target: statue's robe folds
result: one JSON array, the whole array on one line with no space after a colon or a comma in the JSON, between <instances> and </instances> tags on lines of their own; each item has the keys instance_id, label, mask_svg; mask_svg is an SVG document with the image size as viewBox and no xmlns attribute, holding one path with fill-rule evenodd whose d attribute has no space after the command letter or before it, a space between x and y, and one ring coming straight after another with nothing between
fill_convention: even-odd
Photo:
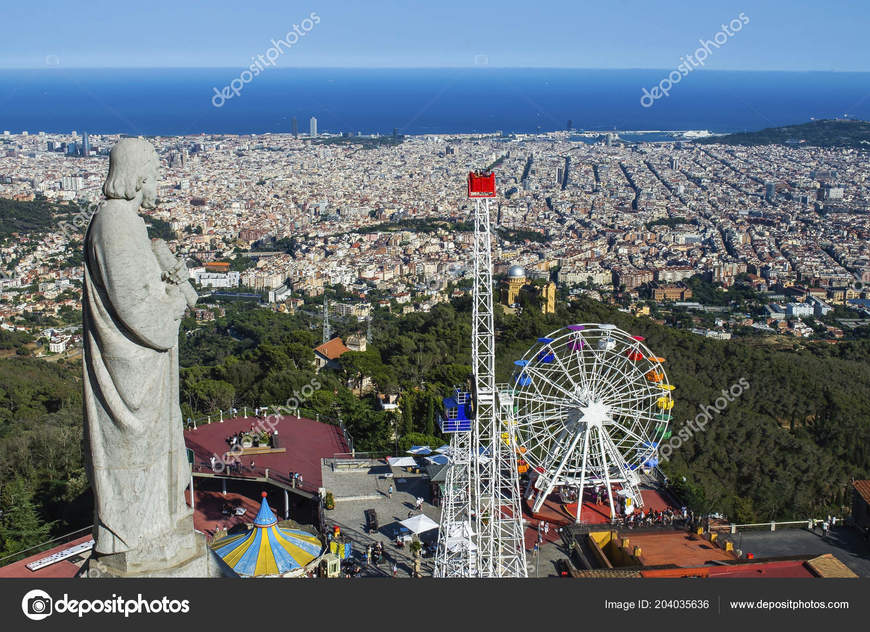
<instances>
[{"instance_id":1,"label":"statue's robe folds","mask_svg":"<svg viewBox=\"0 0 870 632\"><path fill-rule=\"evenodd\" d=\"M177 341L180 321L186 301L176 287L164 282L142 218L137 213L133 203L122 200L105 201L91 221L85 241L85 279L83 297L85 454L95 498L95 551L100 554L123 553L137 548L140 542L170 533L193 513L185 502L184 491L189 479L179 400Z\"/></svg>"}]
</instances>

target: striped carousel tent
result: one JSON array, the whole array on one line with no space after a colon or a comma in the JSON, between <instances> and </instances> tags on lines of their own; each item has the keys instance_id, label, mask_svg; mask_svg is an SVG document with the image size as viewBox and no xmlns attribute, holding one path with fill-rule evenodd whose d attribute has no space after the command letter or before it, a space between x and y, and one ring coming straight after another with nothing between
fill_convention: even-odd
<instances>
[{"instance_id":1,"label":"striped carousel tent","mask_svg":"<svg viewBox=\"0 0 870 632\"><path fill-rule=\"evenodd\" d=\"M275 576L301 569L319 556L324 548L321 541L313 535L304 531L279 527L277 518L269 506L266 498L267 494L263 492L260 510L254 520L252 529L245 533L228 536L220 539L212 545L212 549L240 576Z\"/></svg>"}]
</instances>

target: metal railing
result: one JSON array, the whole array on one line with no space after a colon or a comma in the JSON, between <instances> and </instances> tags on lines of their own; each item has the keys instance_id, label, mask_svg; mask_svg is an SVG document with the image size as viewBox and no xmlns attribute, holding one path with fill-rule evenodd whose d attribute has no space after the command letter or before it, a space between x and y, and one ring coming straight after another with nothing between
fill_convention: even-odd
<instances>
[{"instance_id":1,"label":"metal railing","mask_svg":"<svg viewBox=\"0 0 870 632\"><path fill-rule=\"evenodd\" d=\"M217 471L208 464L193 464L193 474L207 477L242 480L274 482L291 489L297 489L307 494L315 494L319 488L303 479L301 485L298 480L290 477L289 473L277 472L273 468L256 466L252 468L241 464L238 470L227 468Z\"/></svg>"},{"instance_id":2,"label":"metal railing","mask_svg":"<svg viewBox=\"0 0 870 632\"><path fill-rule=\"evenodd\" d=\"M755 523L737 524L733 523L717 525L711 525L709 530L722 531L727 531L732 534L736 533L740 530L762 530L775 531L779 528L797 528L804 527L809 528L813 522L812 518L807 520L789 521L773 521L761 523Z\"/></svg>"},{"instance_id":3,"label":"metal railing","mask_svg":"<svg viewBox=\"0 0 870 632\"><path fill-rule=\"evenodd\" d=\"M353 449L353 438L347 431L345 426L340 418L321 414L314 409L302 408L290 408L286 406L269 405L259 407L245 406L241 409L220 410L197 417L192 417L182 421L185 429L194 429L200 425L207 425L215 423L219 423L223 420L239 418L267 418L271 416L304 418L341 427L349 446ZM279 409L283 414L278 414Z\"/></svg>"},{"instance_id":4,"label":"metal railing","mask_svg":"<svg viewBox=\"0 0 870 632\"><path fill-rule=\"evenodd\" d=\"M90 533L93 529L93 524L77 530L57 537L10 554L0 558L0 566L5 566L21 560L64 543L70 542Z\"/></svg>"}]
</instances>

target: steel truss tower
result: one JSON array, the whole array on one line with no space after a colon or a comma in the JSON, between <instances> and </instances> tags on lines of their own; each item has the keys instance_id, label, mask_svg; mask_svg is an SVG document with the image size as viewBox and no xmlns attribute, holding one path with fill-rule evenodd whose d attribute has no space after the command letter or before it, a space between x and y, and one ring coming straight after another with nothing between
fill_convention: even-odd
<instances>
[{"instance_id":1,"label":"steel truss tower","mask_svg":"<svg viewBox=\"0 0 870 632\"><path fill-rule=\"evenodd\" d=\"M527 577L513 414L513 403L509 387L497 390L495 382L495 355L490 214L489 200L495 196L495 174L472 174L468 177L468 196L475 199L474 224L472 346L475 416L468 432L455 432L451 440L452 465L448 471L447 494L442 512L436 573L438 577ZM450 546L459 550L451 557Z\"/></svg>"},{"instance_id":2,"label":"steel truss tower","mask_svg":"<svg viewBox=\"0 0 870 632\"><path fill-rule=\"evenodd\" d=\"M471 450L471 423L447 427L448 422L443 422L441 431L451 434L450 451L450 463L448 467L445 485L445 495L442 502L434 576L441 578L477 577L477 552L474 540L472 467ZM463 395L457 390L457 399ZM460 405L467 403L459 400Z\"/></svg>"}]
</instances>

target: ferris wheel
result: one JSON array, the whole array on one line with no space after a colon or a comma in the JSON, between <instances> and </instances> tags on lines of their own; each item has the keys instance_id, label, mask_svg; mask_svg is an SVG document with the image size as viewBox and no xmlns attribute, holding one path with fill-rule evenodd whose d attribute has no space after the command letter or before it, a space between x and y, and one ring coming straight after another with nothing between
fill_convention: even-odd
<instances>
[{"instance_id":1,"label":"ferris wheel","mask_svg":"<svg viewBox=\"0 0 870 632\"><path fill-rule=\"evenodd\" d=\"M640 336L633 336L610 324L574 324L543 337L519 360L513 378L513 394L516 440L521 457L537 475L528 489L533 511L538 512L548 496L558 488L570 499L576 494L578 523L583 506L583 490L592 488L603 489L609 503L611 520L616 515L615 501L633 509L644 505L639 489L641 471L658 466L658 444L669 437L674 385L669 384L663 365L664 359L653 354Z\"/></svg>"}]
</instances>

